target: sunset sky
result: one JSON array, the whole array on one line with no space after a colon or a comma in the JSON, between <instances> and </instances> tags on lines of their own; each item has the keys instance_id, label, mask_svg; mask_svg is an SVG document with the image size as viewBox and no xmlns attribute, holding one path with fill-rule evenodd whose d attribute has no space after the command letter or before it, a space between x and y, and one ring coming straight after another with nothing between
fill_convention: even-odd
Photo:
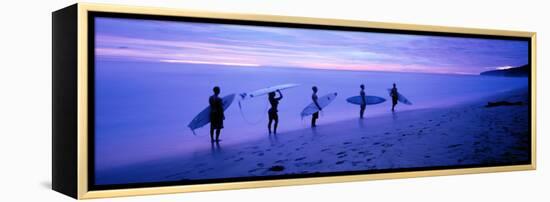
<instances>
[{"instance_id":1,"label":"sunset sky","mask_svg":"<svg viewBox=\"0 0 550 202\"><path fill-rule=\"evenodd\" d=\"M96 54L98 60L142 61L189 64L212 64L230 67L239 66L255 68L270 67L316 68L321 69L412 72L466 74L478 74L483 71L520 66L528 63L528 43L524 41L477 39L465 38L373 33L285 28L181 22L109 18L97 17L96 22Z\"/></svg>"}]
</instances>

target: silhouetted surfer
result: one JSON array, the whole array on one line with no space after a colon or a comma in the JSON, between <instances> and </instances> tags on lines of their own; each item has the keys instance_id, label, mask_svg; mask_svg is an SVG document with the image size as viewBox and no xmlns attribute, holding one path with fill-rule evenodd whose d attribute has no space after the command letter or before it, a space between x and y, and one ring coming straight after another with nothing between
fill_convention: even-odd
<instances>
[{"instance_id":1,"label":"silhouetted surfer","mask_svg":"<svg viewBox=\"0 0 550 202\"><path fill-rule=\"evenodd\" d=\"M211 142L215 142L213 141L219 142L219 138L221 131L223 127L223 122L225 118L224 115L223 103L222 99L218 97L220 93L220 88L217 86L213 88L214 95L210 96L209 100L210 110L211 108L210 115L210 130ZM214 130L216 133L216 139L214 140Z\"/></svg>"},{"instance_id":2,"label":"silhouetted surfer","mask_svg":"<svg viewBox=\"0 0 550 202\"><path fill-rule=\"evenodd\" d=\"M360 91L360 95L362 100L362 104L360 106L360 119L363 119L364 112L366 107L366 97L365 90L364 92L365 87L362 83L360 86L361 90Z\"/></svg>"},{"instance_id":3,"label":"silhouetted surfer","mask_svg":"<svg viewBox=\"0 0 550 202\"><path fill-rule=\"evenodd\" d=\"M318 103L317 101L318 99L317 92L318 90L316 86L313 86L312 89L313 92L312 97L313 103L315 103L315 104L319 110L319 111L318 111L312 114L311 127L316 127L316 121L319 117L319 113L322 109Z\"/></svg>"},{"instance_id":4,"label":"silhouetted surfer","mask_svg":"<svg viewBox=\"0 0 550 202\"><path fill-rule=\"evenodd\" d=\"M278 119L278 106L279 102L283 97L283 96L280 90L275 91L279 94L279 97L275 97L276 95L276 93L274 92L270 92L268 96L270 97L268 99L271 105L271 107L268 112L269 122L268 121L268 126L269 134L271 134L272 132L271 127L273 120L274 122L273 132L275 134L277 133Z\"/></svg>"},{"instance_id":5,"label":"silhouetted surfer","mask_svg":"<svg viewBox=\"0 0 550 202\"><path fill-rule=\"evenodd\" d=\"M393 82L393 87L390 92L390 95L392 99L392 111L393 113L394 109L398 102L398 92L396 86L395 82L394 84Z\"/></svg>"}]
</instances>

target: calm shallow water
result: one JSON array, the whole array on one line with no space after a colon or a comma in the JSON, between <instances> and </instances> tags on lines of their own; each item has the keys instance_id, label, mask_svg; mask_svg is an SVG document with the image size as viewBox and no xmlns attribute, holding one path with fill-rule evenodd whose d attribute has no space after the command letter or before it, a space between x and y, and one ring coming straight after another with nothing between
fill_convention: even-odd
<instances>
[{"instance_id":1,"label":"calm shallow water","mask_svg":"<svg viewBox=\"0 0 550 202\"><path fill-rule=\"evenodd\" d=\"M208 126L196 130L196 136L186 127L194 116L208 105L208 98L212 93L212 86L221 86L222 96L233 93L243 93L270 86L288 83L299 83L301 86L283 91L284 97L279 106L279 133L309 127L309 117L302 120L299 114L303 108L311 102L311 86L316 85L319 89L319 96L334 92L338 93L337 99L324 110L317 124L334 122L358 117L359 106L346 103L345 98L359 94L359 84L366 84L366 95L375 95L389 99L387 90L396 81L399 91L415 104L410 107L399 103L397 110L408 110L448 106L496 93L527 86L528 82L526 78L485 77L481 76L375 72L341 71L264 67L237 67L159 63L96 61L96 118L95 151L97 172L119 166L173 156L189 155L210 148L208 132ZM267 109L269 108L266 95L242 102L242 111L239 110L237 99L227 111L221 138L224 145L233 145L267 136ZM391 100L381 104L368 106L365 113L369 117L388 113L391 106Z\"/></svg>"}]
</instances>

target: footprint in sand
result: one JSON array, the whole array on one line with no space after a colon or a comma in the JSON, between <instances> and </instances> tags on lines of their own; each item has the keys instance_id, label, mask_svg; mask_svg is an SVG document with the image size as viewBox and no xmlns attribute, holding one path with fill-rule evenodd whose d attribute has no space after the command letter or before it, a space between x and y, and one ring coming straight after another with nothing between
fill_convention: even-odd
<instances>
[{"instance_id":1,"label":"footprint in sand","mask_svg":"<svg viewBox=\"0 0 550 202\"><path fill-rule=\"evenodd\" d=\"M336 162L337 165L341 164L345 162L345 160L340 161Z\"/></svg>"},{"instance_id":2,"label":"footprint in sand","mask_svg":"<svg viewBox=\"0 0 550 202\"><path fill-rule=\"evenodd\" d=\"M328 148L324 148L326 149L322 149L321 152L329 151L331 149Z\"/></svg>"},{"instance_id":3,"label":"footprint in sand","mask_svg":"<svg viewBox=\"0 0 550 202\"><path fill-rule=\"evenodd\" d=\"M289 160L286 159L283 159L275 161L276 165L277 164L283 163Z\"/></svg>"},{"instance_id":4,"label":"footprint in sand","mask_svg":"<svg viewBox=\"0 0 550 202\"><path fill-rule=\"evenodd\" d=\"M261 168L254 168L256 169L252 169L247 172L249 173L253 173L257 171L263 169Z\"/></svg>"},{"instance_id":5,"label":"footprint in sand","mask_svg":"<svg viewBox=\"0 0 550 202\"><path fill-rule=\"evenodd\" d=\"M306 159L306 157L299 157L301 158L296 158L295 161L300 161Z\"/></svg>"},{"instance_id":6,"label":"footprint in sand","mask_svg":"<svg viewBox=\"0 0 550 202\"><path fill-rule=\"evenodd\" d=\"M321 164L323 163L323 160L321 159L317 161L304 162L302 163L295 163L294 165L297 167L305 166L308 167Z\"/></svg>"},{"instance_id":7,"label":"footprint in sand","mask_svg":"<svg viewBox=\"0 0 550 202\"><path fill-rule=\"evenodd\" d=\"M242 157L240 158L239 158L235 160L234 161L234 162L238 162L244 160L244 158Z\"/></svg>"},{"instance_id":8,"label":"footprint in sand","mask_svg":"<svg viewBox=\"0 0 550 202\"><path fill-rule=\"evenodd\" d=\"M165 178L169 178L176 177L183 174L188 173L186 172L179 172L177 173L165 176Z\"/></svg>"},{"instance_id":9,"label":"footprint in sand","mask_svg":"<svg viewBox=\"0 0 550 202\"><path fill-rule=\"evenodd\" d=\"M200 174L204 173L208 171L213 170L213 168L207 168L209 169L204 169L199 171Z\"/></svg>"},{"instance_id":10,"label":"footprint in sand","mask_svg":"<svg viewBox=\"0 0 550 202\"><path fill-rule=\"evenodd\" d=\"M347 145L351 144L351 142L345 142L342 144Z\"/></svg>"},{"instance_id":11,"label":"footprint in sand","mask_svg":"<svg viewBox=\"0 0 550 202\"><path fill-rule=\"evenodd\" d=\"M449 145L448 148L455 148L462 145L463 144L452 144L454 145Z\"/></svg>"}]
</instances>

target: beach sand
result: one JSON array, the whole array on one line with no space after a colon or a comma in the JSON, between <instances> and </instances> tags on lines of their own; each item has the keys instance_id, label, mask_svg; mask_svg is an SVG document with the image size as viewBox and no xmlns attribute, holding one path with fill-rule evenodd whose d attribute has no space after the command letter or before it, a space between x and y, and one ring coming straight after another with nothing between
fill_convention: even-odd
<instances>
[{"instance_id":1,"label":"beach sand","mask_svg":"<svg viewBox=\"0 0 550 202\"><path fill-rule=\"evenodd\" d=\"M527 163L529 159L530 146L528 94L527 88L524 88L449 107L396 112L385 115L363 119L352 119L323 125L321 116L318 128L307 128L275 135L265 135L265 139L253 141L243 144L224 147L223 141L218 144L212 144L211 150L197 153L189 156L152 161L111 170L96 178L98 184L171 181L260 176L284 175L347 171L371 171L387 169L447 166L466 166ZM508 106L485 107L486 103L495 101L522 102L522 105ZM210 144L206 136L204 144Z\"/></svg>"}]
</instances>

